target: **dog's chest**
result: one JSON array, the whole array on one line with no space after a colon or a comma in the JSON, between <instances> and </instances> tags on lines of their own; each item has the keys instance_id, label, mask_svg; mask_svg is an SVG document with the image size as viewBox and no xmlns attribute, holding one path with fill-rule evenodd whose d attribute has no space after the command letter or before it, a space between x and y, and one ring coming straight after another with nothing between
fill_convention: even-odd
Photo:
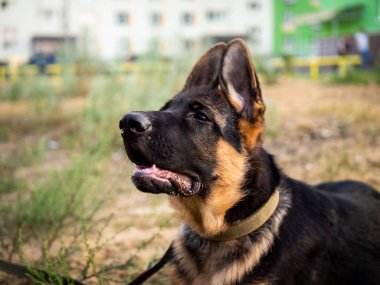
<instances>
[{"instance_id":1,"label":"dog's chest","mask_svg":"<svg viewBox=\"0 0 380 285\"><path fill-rule=\"evenodd\" d=\"M172 284L180 285L184 284L199 285L218 285L239 284L253 269L260 261L263 255L267 253L272 242L267 236L262 236L253 243L249 237L243 239L226 242L211 242L198 237L191 236L179 237L174 243L174 257L172 263ZM249 280L243 284L270 284L253 280Z\"/></svg>"}]
</instances>

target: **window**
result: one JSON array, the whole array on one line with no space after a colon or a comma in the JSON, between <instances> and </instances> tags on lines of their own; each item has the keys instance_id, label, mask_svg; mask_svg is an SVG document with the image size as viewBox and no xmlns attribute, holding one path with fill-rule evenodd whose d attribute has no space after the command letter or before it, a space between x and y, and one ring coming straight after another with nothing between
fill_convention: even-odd
<instances>
[{"instance_id":1,"label":"window","mask_svg":"<svg viewBox=\"0 0 380 285\"><path fill-rule=\"evenodd\" d=\"M226 11L219 11L211 10L206 13L206 16L209 21L220 21L225 19L227 14Z\"/></svg>"},{"instance_id":2,"label":"window","mask_svg":"<svg viewBox=\"0 0 380 285\"><path fill-rule=\"evenodd\" d=\"M253 42L258 43L260 42L261 36L261 29L258 27L251 27L249 30L249 34L253 41Z\"/></svg>"},{"instance_id":3,"label":"window","mask_svg":"<svg viewBox=\"0 0 380 285\"><path fill-rule=\"evenodd\" d=\"M310 1L311 3L310 2L311 6L317 7L320 6L320 0L312 0Z\"/></svg>"},{"instance_id":4,"label":"window","mask_svg":"<svg viewBox=\"0 0 380 285\"><path fill-rule=\"evenodd\" d=\"M189 26L194 24L194 16L193 14L189 12L186 12L182 14L181 18L182 24Z\"/></svg>"},{"instance_id":5,"label":"window","mask_svg":"<svg viewBox=\"0 0 380 285\"><path fill-rule=\"evenodd\" d=\"M129 15L127 13L123 12L118 12L116 16L116 20L118 24L123 25L129 24Z\"/></svg>"},{"instance_id":6,"label":"window","mask_svg":"<svg viewBox=\"0 0 380 285\"><path fill-rule=\"evenodd\" d=\"M294 48L294 43L292 38L285 38L283 44L283 48L284 52L288 53L292 53Z\"/></svg>"},{"instance_id":7,"label":"window","mask_svg":"<svg viewBox=\"0 0 380 285\"><path fill-rule=\"evenodd\" d=\"M62 10L57 11L57 17L59 17L61 19L65 19L68 15L68 13L66 9L62 9Z\"/></svg>"},{"instance_id":8,"label":"window","mask_svg":"<svg viewBox=\"0 0 380 285\"><path fill-rule=\"evenodd\" d=\"M253 10L257 10L261 8L260 3L259 3L255 1L251 2L248 3L248 8L252 9Z\"/></svg>"},{"instance_id":9,"label":"window","mask_svg":"<svg viewBox=\"0 0 380 285\"><path fill-rule=\"evenodd\" d=\"M2 44L4 50L9 50L15 47L16 45L16 41L10 40L4 40Z\"/></svg>"},{"instance_id":10,"label":"window","mask_svg":"<svg viewBox=\"0 0 380 285\"><path fill-rule=\"evenodd\" d=\"M129 53L131 50L131 44L129 39L125 37L122 37L121 39L120 37L117 43L117 54L121 57L126 57Z\"/></svg>"},{"instance_id":11,"label":"window","mask_svg":"<svg viewBox=\"0 0 380 285\"><path fill-rule=\"evenodd\" d=\"M50 20L53 16L54 14L52 9L50 8L40 8L38 11L39 16L45 19L46 20Z\"/></svg>"},{"instance_id":12,"label":"window","mask_svg":"<svg viewBox=\"0 0 380 285\"><path fill-rule=\"evenodd\" d=\"M53 17L53 10L51 9L47 9L44 11L44 15L46 19L49 19Z\"/></svg>"},{"instance_id":13,"label":"window","mask_svg":"<svg viewBox=\"0 0 380 285\"><path fill-rule=\"evenodd\" d=\"M183 39L183 46L185 50L191 50L195 48L196 46L196 41L193 39L192 39L187 38Z\"/></svg>"},{"instance_id":14,"label":"window","mask_svg":"<svg viewBox=\"0 0 380 285\"><path fill-rule=\"evenodd\" d=\"M286 25L292 25L293 23L294 17L293 19L293 14L290 12L285 12L283 15L283 24Z\"/></svg>"},{"instance_id":15,"label":"window","mask_svg":"<svg viewBox=\"0 0 380 285\"><path fill-rule=\"evenodd\" d=\"M17 29L14 27L6 26L5 28L4 26L1 32L3 37L3 42L2 40L1 44L4 50L10 50L16 47L17 45L17 39L16 41L17 35Z\"/></svg>"},{"instance_id":16,"label":"window","mask_svg":"<svg viewBox=\"0 0 380 285\"><path fill-rule=\"evenodd\" d=\"M150 20L151 24L155 26L162 25L163 23L163 18L162 14L161 14L157 12L153 12L150 16Z\"/></svg>"},{"instance_id":17,"label":"window","mask_svg":"<svg viewBox=\"0 0 380 285\"><path fill-rule=\"evenodd\" d=\"M288 5L292 5L295 4L295 0L283 0L284 4Z\"/></svg>"},{"instance_id":18,"label":"window","mask_svg":"<svg viewBox=\"0 0 380 285\"><path fill-rule=\"evenodd\" d=\"M118 41L118 45L119 49L124 51L128 50L129 46L130 42L129 44L129 39L124 37L120 38Z\"/></svg>"},{"instance_id":19,"label":"window","mask_svg":"<svg viewBox=\"0 0 380 285\"><path fill-rule=\"evenodd\" d=\"M2 10L5 10L9 5L9 1L7 0L3 0L0 2L0 6Z\"/></svg>"}]
</instances>

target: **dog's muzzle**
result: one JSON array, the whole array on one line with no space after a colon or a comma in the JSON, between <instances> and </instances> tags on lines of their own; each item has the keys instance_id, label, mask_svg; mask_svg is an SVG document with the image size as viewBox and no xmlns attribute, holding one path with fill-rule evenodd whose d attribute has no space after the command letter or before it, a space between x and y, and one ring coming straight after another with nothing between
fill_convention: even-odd
<instances>
[{"instance_id":1,"label":"dog's muzzle","mask_svg":"<svg viewBox=\"0 0 380 285\"><path fill-rule=\"evenodd\" d=\"M164 163L158 159L158 155L153 152L149 145L148 141L156 139L153 130L151 121L148 115L143 112L132 112L127 114L120 120L119 125L128 157L136 165L132 176L132 180L136 187L143 192L156 193L164 193L172 195L192 196L200 190L201 185L198 178L194 175L185 174L181 171L177 171L173 169L169 169L161 168L160 165ZM168 165L167 160L165 165Z\"/></svg>"},{"instance_id":2,"label":"dog's muzzle","mask_svg":"<svg viewBox=\"0 0 380 285\"><path fill-rule=\"evenodd\" d=\"M120 130L123 135L129 132L130 133L136 135L140 135L145 134L153 128L149 119L144 113L140 112L132 112L127 114L120 120L119 125Z\"/></svg>"}]
</instances>

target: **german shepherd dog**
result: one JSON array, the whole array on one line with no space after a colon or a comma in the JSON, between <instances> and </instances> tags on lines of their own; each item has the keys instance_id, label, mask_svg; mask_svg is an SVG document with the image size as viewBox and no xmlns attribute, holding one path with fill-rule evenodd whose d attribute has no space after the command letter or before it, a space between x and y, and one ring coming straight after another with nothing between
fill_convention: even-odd
<instances>
[{"instance_id":1,"label":"german shepherd dog","mask_svg":"<svg viewBox=\"0 0 380 285\"><path fill-rule=\"evenodd\" d=\"M172 206L183 221L182 229L173 244L171 283L176 284L213 285L230 284L380 284L380 194L365 184L354 181L330 182L312 186L288 177L278 168L273 158L262 146L265 107L258 78L251 60L249 51L243 40L237 39L226 44L220 43L215 45L196 63L187 79L184 88L158 111L128 113L120 120L120 128L127 155L135 165L132 180L136 187L143 192L168 194Z\"/></svg>"}]
</instances>

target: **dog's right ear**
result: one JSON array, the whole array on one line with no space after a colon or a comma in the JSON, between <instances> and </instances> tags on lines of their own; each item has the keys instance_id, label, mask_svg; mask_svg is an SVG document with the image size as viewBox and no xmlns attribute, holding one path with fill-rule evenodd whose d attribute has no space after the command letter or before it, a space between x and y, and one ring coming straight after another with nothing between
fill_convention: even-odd
<instances>
[{"instance_id":1,"label":"dog's right ear","mask_svg":"<svg viewBox=\"0 0 380 285\"><path fill-rule=\"evenodd\" d=\"M247 46L242 39L235 39L227 44L225 53L223 59L223 65L220 78L220 83L221 89L227 97L229 101L241 117L240 124L240 129L248 149L253 150L259 141L261 143L261 134L264 128L264 119L265 105L263 101L259 81Z\"/></svg>"},{"instance_id":2,"label":"dog's right ear","mask_svg":"<svg viewBox=\"0 0 380 285\"><path fill-rule=\"evenodd\" d=\"M226 48L226 44L222 43L218 43L209 49L198 61L193 68L191 72L186 81L185 85L183 89L184 90L194 87L205 86L210 86L215 87L219 82L219 76L222 66L223 56Z\"/></svg>"},{"instance_id":3,"label":"dog's right ear","mask_svg":"<svg viewBox=\"0 0 380 285\"><path fill-rule=\"evenodd\" d=\"M221 73L221 86L232 104L245 120L252 122L263 119L265 108L261 93L260 85L257 76L254 66L252 62L249 50L246 44L240 39L235 39L228 43L226 47L226 51L223 60L223 65Z\"/></svg>"}]
</instances>

